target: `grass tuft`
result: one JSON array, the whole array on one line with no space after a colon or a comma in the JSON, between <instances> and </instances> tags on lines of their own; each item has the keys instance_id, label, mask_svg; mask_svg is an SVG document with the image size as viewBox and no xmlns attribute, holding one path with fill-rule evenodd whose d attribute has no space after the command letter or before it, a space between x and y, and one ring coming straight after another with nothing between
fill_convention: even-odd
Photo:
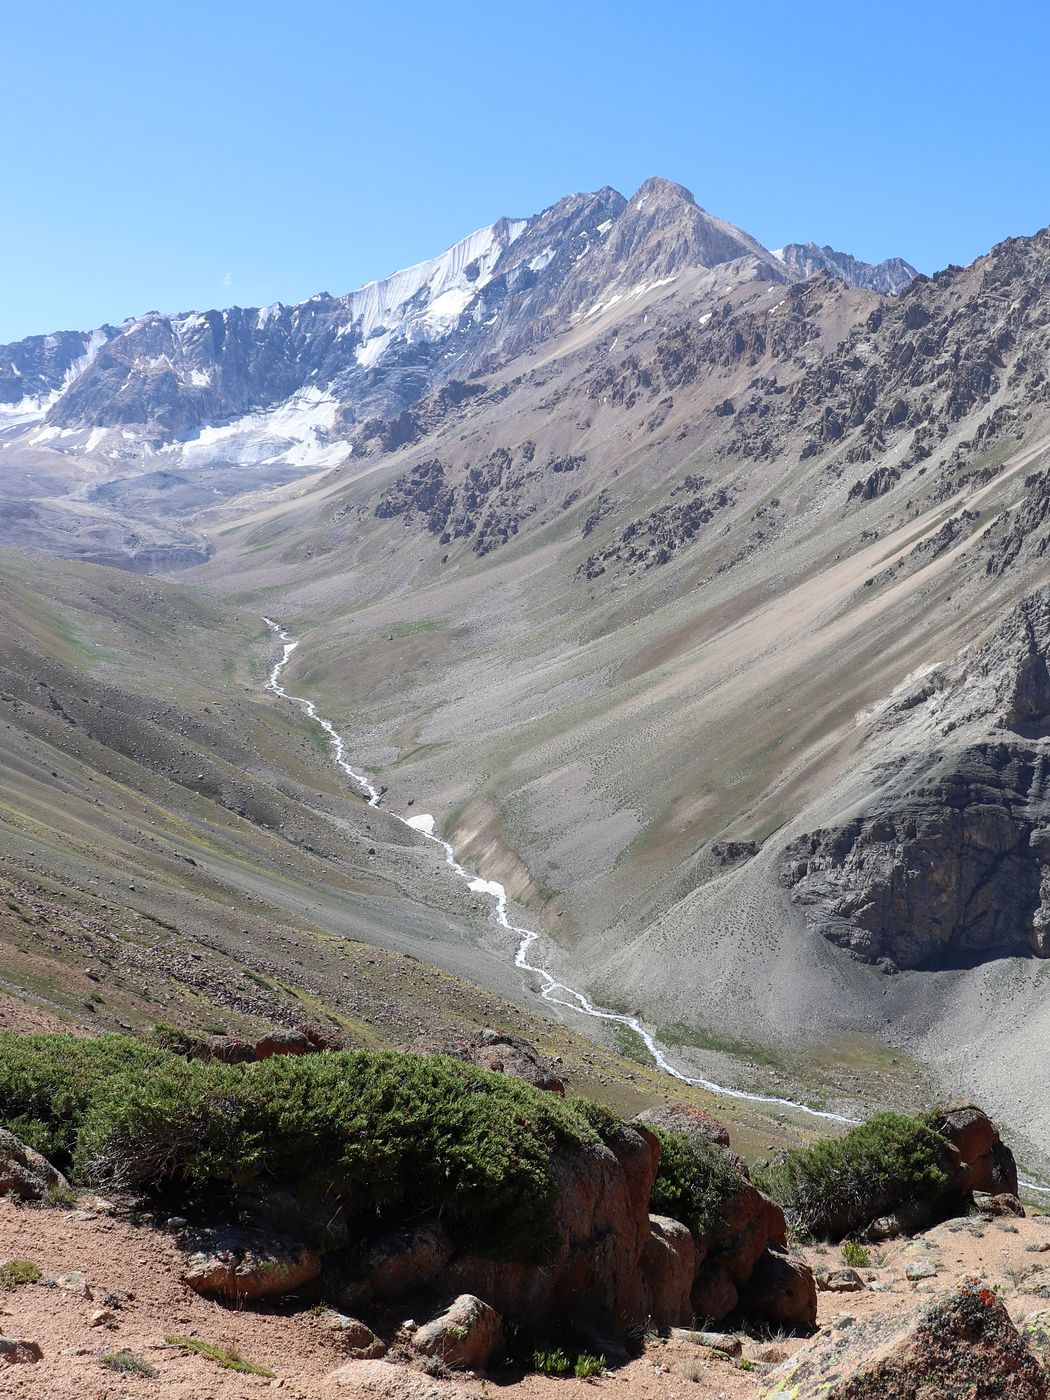
<instances>
[{"instance_id":1,"label":"grass tuft","mask_svg":"<svg viewBox=\"0 0 1050 1400\"><path fill-rule=\"evenodd\" d=\"M166 1336L165 1341L168 1345L190 1351L207 1359L227 1370L274 1379L275 1373L271 1370L246 1359L235 1346L225 1347L195 1338L180 1336Z\"/></svg>"}]
</instances>

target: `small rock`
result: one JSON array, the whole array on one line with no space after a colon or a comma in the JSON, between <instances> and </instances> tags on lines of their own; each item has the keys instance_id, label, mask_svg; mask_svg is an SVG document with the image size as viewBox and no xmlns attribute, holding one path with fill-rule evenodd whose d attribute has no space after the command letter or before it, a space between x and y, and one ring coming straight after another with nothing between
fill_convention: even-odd
<instances>
[{"instance_id":1,"label":"small rock","mask_svg":"<svg viewBox=\"0 0 1050 1400\"><path fill-rule=\"evenodd\" d=\"M66 1274L56 1276L53 1281L55 1285L62 1290L77 1294L86 1299L90 1300L93 1296L84 1273L80 1271L72 1271Z\"/></svg>"},{"instance_id":2,"label":"small rock","mask_svg":"<svg viewBox=\"0 0 1050 1400\"><path fill-rule=\"evenodd\" d=\"M733 1334L709 1331L698 1331L682 1328L672 1328L670 1334L672 1338L731 1356L739 1356L742 1349L741 1340Z\"/></svg>"},{"instance_id":3,"label":"small rock","mask_svg":"<svg viewBox=\"0 0 1050 1400\"><path fill-rule=\"evenodd\" d=\"M865 1287L865 1283L857 1272L853 1268L844 1267L832 1269L827 1268L818 1270L815 1275L818 1288L824 1291L841 1292L862 1291Z\"/></svg>"},{"instance_id":4,"label":"small rock","mask_svg":"<svg viewBox=\"0 0 1050 1400\"><path fill-rule=\"evenodd\" d=\"M107 1326L115 1322L115 1312L110 1308L99 1308L93 1312L90 1321L90 1326L94 1327Z\"/></svg>"},{"instance_id":5,"label":"small rock","mask_svg":"<svg viewBox=\"0 0 1050 1400\"><path fill-rule=\"evenodd\" d=\"M0 1364L7 1365L39 1362L42 1358L42 1350L38 1343L32 1340L11 1338L0 1336Z\"/></svg>"},{"instance_id":6,"label":"small rock","mask_svg":"<svg viewBox=\"0 0 1050 1400\"><path fill-rule=\"evenodd\" d=\"M930 1260L917 1259L908 1262L905 1268L905 1278L911 1282L917 1282L934 1277L938 1274L938 1267Z\"/></svg>"}]
</instances>

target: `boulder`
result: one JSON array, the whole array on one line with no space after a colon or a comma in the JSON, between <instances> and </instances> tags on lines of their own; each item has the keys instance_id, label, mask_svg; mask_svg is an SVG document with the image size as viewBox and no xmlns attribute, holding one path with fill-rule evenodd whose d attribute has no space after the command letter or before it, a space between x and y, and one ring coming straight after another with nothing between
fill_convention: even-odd
<instances>
[{"instance_id":1,"label":"boulder","mask_svg":"<svg viewBox=\"0 0 1050 1400\"><path fill-rule=\"evenodd\" d=\"M650 1234L642 1253L640 1267L649 1298L649 1315L652 1326L661 1329L687 1324L692 1317L691 1292L696 1270L696 1248L692 1233L683 1223L661 1216L650 1216Z\"/></svg>"},{"instance_id":2,"label":"boulder","mask_svg":"<svg viewBox=\"0 0 1050 1400\"><path fill-rule=\"evenodd\" d=\"M795 1330L810 1330L816 1325L817 1309L817 1289L812 1270L802 1260L792 1256L783 1248L771 1246L764 1251L747 1281L740 1289L739 1307L750 1317L761 1319L775 1326Z\"/></svg>"},{"instance_id":3,"label":"boulder","mask_svg":"<svg viewBox=\"0 0 1050 1400\"><path fill-rule=\"evenodd\" d=\"M42 1358L42 1350L38 1343L32 1340L12 1338L0 1336L0 1366L39 1362Z\"/></svg>"},{"instance_id":4,"label":"boulder","mask_svg":"<svg viewBox=\"0 0 1050 1400\"><path fill-rule=\"evenodd\" d=\"M424 1052L445 1054L481 1068L515 1077L539 1089L564 1097L565 1087L552 1064L524 1039L492 1029L486 1029L473 1039L467 1040L456 1038L439 1042L428 1041L420 1047Z\"/></svg>"},{"instance_id":5,"label":"boulder","mask_svg":"<svg viewBox=\"0 0 1050 1400\"><path fill-rule=\"evenodd\" d=\"M992 1195L1007 1194L1018 1196L1018 1182L1016 1164L1011 1151L1001 1140L997 1127L981 1109L971 1104L956 1103L944 1110L932 1125L953 1147L954 1189L958 1192L982 1191Z\"/></svg>"},{"instance_id":6,"label":"boulder","mask_svg":"<svg viewBox=\"0 0 1050 1400\"><path fill-rule=\"evenodd\" d=\"M768 1395L818 1396L826 1400L884 1400L888 1395L904 1400L970 1400L976 1395L1009 1397L1013 1400L1048 1400L1050 1393L1046 1374L1013 1324L997 1294L979 1282L971 1280L903 1318L898 1311L859 1319L846 1315L831 1321L815 1338L767 1376Z\"/></svg>"},{"instance_id":7,"label":"boulder","mask_svg":"<svg viewBox=\"0 0 1050 1400\"><path fill-rule=\"evenodd\" d=\"M633 1122L650 1128L683 1133L687 1136L700 1136L723 1147L730 1147L730 1137L728 1129L717 1118L703 1110L690 1105L673 1103L648 1109L637 1115Z\"/></svg>"},{"instance_id":8,"label":"boulder","mask_svg":"<svg viewBox=\"0 0 1050 1400\"><path fill-rule=\"evenodd\" d=\"M819 1290L834 1292L852 1292L865 1290L865 1283L856 1270L848 1267L818 1269L815 1273L815 1281Z\"/></svg>"},{"instance_id":9,"label":"boulder","mask_svg":"<svg viewBox=\"0 0 1050 1400\"><path fill-rule=\"evenodd\" d=\"M321 1319L337 1337L341 1346L351 1359L379 1359L387 1353L387 1346L366 1324L357 1319L333 1310L327 1310L321 1314Z\"/></svg>"},{"instance_id":10,"label":"boulder","mask_svg":"<svg viewBox=\"0 0 1050 1400\"><path fill-rule=\"evenodd\" d=\"M256 1059L256 1050L251 1044L237 1037L218 1035L209 1038L206 1043L208 1057L219 1062L229 1064L249 1063Z\"/></svg>"},{"instance_id":11,"label":"boulder","mask_svg":"<svg viewBox=\"0 0 1050 1400\"><path fill-rule=\"evenodd\" d=\"M903 1204L893 1211L878 1217L870 1224L864 1233L866 1238L872 1241L879 1241L914 1234L926 1228L933 1222L934 1212L926 1202L912 1201Z\"/></svg>"},{"instance_id":12,"label":"boulder","mask_svg":"<svg viewBox=\"0 0 1050 1400\"><path fill-rule=\"evenodd\" d=\"M316 1053L318 1048L304 1032L297 1030L286 1030L277 1028L257 1042L254 1048L254 1059L262 1060L275 1055L302 1055Z\"/></svg>"},{"instance_id":13,"label":"boulder","mask_svg":"<svg viewBox=\"0 0 1050 1400\"><path fill-rule=\"evenodd\" d=\"M785 1218L781 1207L760 1192L747 1178L744 1163L738 1162L742 1177L739 1189L722 1202L717 1219L708 1236L707 1257L722 1260L730 1278L738 1288L748 1280L752 1271L768 1244L786 1246L787 1239Z\"/></svg>"},{"instance_id":14,"label":"boulder","mask_svg":"<svg viewBox=\"0 0 1050 1400\"><path fill-rule=\"evenodd\" d=\"M397 1231L383 1237L368 1251L365 1267L373 1294L376 1298L389 1299L430 1286L440 1277L453 1252L453 1246L443 1227L433 1221L407 1231Z\"/></svg>"},{"instance_id":15,"label":"boulder","mask_svg":"<svg viewBox=\"0 0 1050 1400\"><path fill-rule=\"evenodd\" d=\"M414 1332L409 1343L411 1349L422 1355L438 1358L448 1366L476 1370L485 1370L502 1355L504 1340L502 1320L492 1307L472 1294L461 1294L446 1308Z\"/></svg>"},{"instance_id":16,"label":"boulder","mask_svg":"<svg viewBox=\"0 0 1050 1400\"><path fill-rule=\"evenodd\" d=\"M13 1194L24 1200L41 1200L51 1190L70 1192L69 1184L65 1177L38 1152L7 1130L0 1129L0 1195Z\"/></svg>"},{"instance_id":17,"label":"boulder","mask_svg":"<svg viewBox=\"0 0 1050 1400\"><path fill-rule=\"evenodd\" d=\"M993 1195L975 1190L973 1194L973 1204L976 1212L990 1216L1006 1216L1025 1217L1025 1209L1016 1195L1002 1193Z\"/></svg>"},{"instance_id":18,"label":"boulder","mask_svg":"<svg viewBox=\"0 0 1050 1400\"><path fill-rule=\"evenodd\" d=\"M231 1229L219 1231L202 1231L184 1242L191 1251L183 1272L183 1281L200 1294L230 1301L251 1301L282 1296L294 1292L318 1277L321 1271L321 1255L304 1245L254 1230Z\"/></svg>"},{"instance_id":19,"label":"boulder","mask_svg":"<svg viewBox=\"0 0 1050 1400\"><path fill-rule=\"evenodd\" d=\"M712 1324L720 1322L734 1312L740 1299L738 1289L720 1260L711 1260L701 1265L694 1281L691 1298L693 1312L697 1321Z\"/></svg>"}]
</instances>

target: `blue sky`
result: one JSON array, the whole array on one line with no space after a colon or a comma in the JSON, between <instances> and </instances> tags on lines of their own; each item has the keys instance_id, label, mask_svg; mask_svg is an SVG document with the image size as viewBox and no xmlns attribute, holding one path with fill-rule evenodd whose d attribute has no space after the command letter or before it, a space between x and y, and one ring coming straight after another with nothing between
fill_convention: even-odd
<instances>
[{"instance_id":1,"label":"blue sky","mask_svg":"<svg viewBox=\"0 0 1050 1400\"><path fill-rule=\"evenodd\" d=\"M87 328L143 312L300 300L320 289L338 293L429 255L502 214L531 214L569 192L611 184L628 194L652 173L678 179L707 207L772 245L813 238L872 260L899 253L925 271L978 256L996 241L1050 223L1046 66L1050 12L1038 4L733 4L567 0L350 3L189 0L162 6L110 0L59 2L0 6L0 78L4 94L3 189L0 205L0 342L59 328Z\"/></svg>"}]
</instances>

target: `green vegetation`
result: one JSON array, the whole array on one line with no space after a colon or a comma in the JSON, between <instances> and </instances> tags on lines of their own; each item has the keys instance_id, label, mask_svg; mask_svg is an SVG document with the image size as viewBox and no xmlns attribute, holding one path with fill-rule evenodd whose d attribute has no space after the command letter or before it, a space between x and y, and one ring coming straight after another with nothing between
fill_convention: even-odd
<instances>
[{"instance_id":1,"label":"green vegetation","mask_svg":"<svg viewBox=\"0 0 1050 1400\"><path fill-rule=\"evenodd\" d=\"M842 1257L846 1265L855 1268L864 1268L869 1267L871 1262L869 1252L865 1246L856 1240L844 1240L841 1249Z\"/></svg>"},{"instance_id":2,"label":"green vegetation","mask_svg":"<svg viewBox=\"0 0 1050 1400\"><path fill-rule=\"evenodd\" d=\"M143 1074L169 1057L126 1036L105 1036L95 1039L83 1039L61 1034L26 1036L0 1030L0 1123L65 1171L71 1164L77 1132L88 1110L102 1088L116 1073Z\"/></svg>"},{"instance_id":3,"label":"green vegetation","mask_svg":"<svg viewBox=\"0 0 1050 1400\"><path fill-rule=\"evenodd\" d=\"M155 1378L159 1373L155 1367L145 1360L129 1350L122 1350L102 1355L100 1359L102 1364L109 1369L122 1374L128 1374L139 1375L144 1377Z\"/></svg>"},{"instance_id":4,"label":"green vegetation","mask_svg":"<svg viewBox=\"0 0 1050 1400\"><path fill-rule=\"evenodd\" d=\"M244 1192L277 1182L295 1190L328 1192L363 1224L392 1223L438 1208L460 1243L524 1258L543 1258L553 1197L552 1152L613 1140L623 1127L613 1114L594 1105L565 1102L503 1075L478 1070L444 1057L353 1050L308 1057L278 1056L245 1067L182 1058L168 1050L114 1035L93 1041L58 1035L20 1037L0 1032L0 1121L66 1167L75 1181L93 1185Z\"/></svg>"},{"instance_id":5,"label":"green vegetation","mask_svg":"<svg viewBox=\"0 0 1050 1400\"><path fill-rule=\"evenodd\" d=\"M945 1164L945 1140L919 1119L891 1112L880 1112L843 1136L789 1152L781 1161L755 1174L756 1183L782 1205L791 1223L804 1233L816 1238L839 1238L867 1224L873 1218L910 1201L933 1202L949 1184Z\"/></svg>"},{"instance_id":6,"label":"green vegetation","mask_svg":"<svg viewBox=\"0 0 1050 1400\"><path fill-rule=\"evenodd\" d=\"M700 1136L658 1129L661 1151L658 1173L651 1196L650 1209L653 1213L667 1215L686 1224L699 1236L705 1235L718 1216L722 1202L729 1196L740 1190L743 1183L730 1155L718 1145Z\"/></svg>"},{"instance_id":7,"label":"green vegetation","mask_svg":"<svg viewBox=\"0 0 1050 1400\"><path fill-rule=\"evenodd\" d=\"M572 1368L572 1363L566 1352L561 1347L550 1350L536 1350L533 1355L533 1367L535 1371L552 1375L567 1375Z\"/></svg>"},{"instance_id":8,"label":"green vegetation","mask_svg":"<svg viewBox=\"0 0 1050 1400\"><path fill-rule=\"evenodd\" d=\"M236 1347L227 1348L198 1339L182 1336L166 1336L165 1341L168 1345L193 1352L213 1362L222 1368L241 1373L270 1378L274 1378L275 1374L272 1370L252 1362L243 1357Z\"/></svg>"},{"instance_id":9,"label":"green vegetation","mask_svg":"<svg viewBox=\"0 0 1050 1400\"><path fill-rule=\"evenodd\" d=\"M579 1379L587 1379L601 1375L606 1367L606 1359L604 1354L597 1356L587 1353L580 1353L577 1357L574 1368L574 1376Z\"/></svg>"},{"instance_id":10,"label":"green vegetation","mask_svg":"<svg viewBox=\"0 0 1050 1400\"><path fill-rule=\"evenodd\" d=\"M34 1261L15 1258L0 1264L0 1287L11 1289L24 1285L38 1282L42 1277L42 1270Z\"/></svg>"}]
</instances>

